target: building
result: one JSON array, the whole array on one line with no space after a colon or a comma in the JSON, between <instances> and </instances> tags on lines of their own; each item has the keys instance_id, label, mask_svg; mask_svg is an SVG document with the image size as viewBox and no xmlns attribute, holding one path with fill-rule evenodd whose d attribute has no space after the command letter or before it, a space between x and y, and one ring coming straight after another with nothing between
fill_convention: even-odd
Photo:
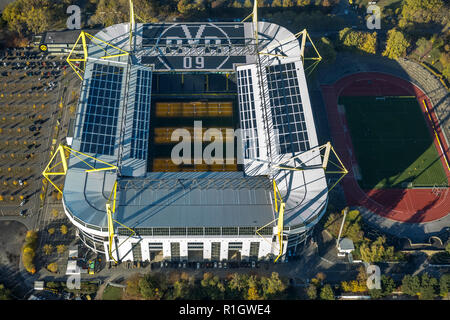
<instances>
[{"instance_id":1,"label":"building","mask_svg":"<svg viewBox=\"0 0 450 320\"><path fill-rule=\"evenodd\" d=\"M302 58L302 48L296 36L283 27L268 22L211 23L192 23L135 24L131 38L129 24L124 23L108 27L95 34L98 43L89 42L71 148L90 157L84 160L72 152L69 158L63 194L63 203L66 215L79 231L79 237L87 247L116 261L164 260L214 261L283 258L288 250L295 251L298 245L303 243L327 208L328 190L309 97ZM160 155L170 156L170 135L176 127L192 127L197 120L202 120L206 127L245 129L245 134L236 138L237 143L232 164L208 164L204 162L178 166ZM274 193L274 185L278 188L279 200ZM109 163L115 170L103 170ZM257 54L265 49L267 54ZM291 170L300 167L306 170Z\"/></svg>"},{"instance_id":2,"label":"building","mask_svg":"<svg viewBox=\"0 0 450 320\"><path fill-rule=\"evenodd\" d=\"M59 55L66 55L70 53L76 42L80 34L81 30L75 30L47 31L42 34L36 35L34 41L37 46L45 45L47 52L52 54ZM74 51L82 54L82 48L81 44L76 46ZM92 29L87 31L96 34L100 29Z\"/></svg>"}]
</instances>

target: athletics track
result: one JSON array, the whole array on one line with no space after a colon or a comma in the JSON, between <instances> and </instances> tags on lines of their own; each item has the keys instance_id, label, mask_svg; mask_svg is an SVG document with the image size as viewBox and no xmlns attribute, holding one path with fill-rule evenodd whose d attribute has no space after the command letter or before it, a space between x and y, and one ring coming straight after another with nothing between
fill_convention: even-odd
<instances>
[{"instance_id":1,"label":"athletics track","mask_svg":"<svg viewBox=\"0 0 450 320\"><path fill-rule=\"evenodd\" d=\"M341 181L347 201L350 206L362 206L374 213L386 218L400 222L421 223L433 221L445 217L450 211L450 201L449 188L441 189L439 193L431 188L403 189L384 189L362 190L354 176L354 165L357 163L345 115L338 110L338 96L416 96L424 114L424 118L431 133L441 161L447 176L447 181L450 181L450 172L441 150L445 152L449 160L449 148L440 128L430 100L421 89L406 80L383 73L371 72L364 72L343 77L331 85L322 85L321 89L326 106L330 131L336 151L349 171L346 177ZM432 120L427 116L423 100L425 100ZM435 137L433 126L436 128L436 132L439 137L440 143ZM439 144L442 143L442 150Z\"/></svg>"}]
</instances>

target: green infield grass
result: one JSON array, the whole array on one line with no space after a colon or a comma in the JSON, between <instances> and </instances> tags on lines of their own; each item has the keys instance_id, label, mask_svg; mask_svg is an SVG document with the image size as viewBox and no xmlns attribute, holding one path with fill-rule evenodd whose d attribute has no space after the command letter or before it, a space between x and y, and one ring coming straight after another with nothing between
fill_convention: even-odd
<instances>
[{"instance_id":1,"label":"green infield grass","mask_svg":"<svg viewBox=\"0 0 450 320\"><path fill-rule=\"evenodd\" d=\"M415 97L387 97L383 100L375 97L339 97L339 104L344 105L345 112L362 179L358 183L364 189L419 187L447 186L446 175L421 109Z\"/></svg>"}]
</instances>

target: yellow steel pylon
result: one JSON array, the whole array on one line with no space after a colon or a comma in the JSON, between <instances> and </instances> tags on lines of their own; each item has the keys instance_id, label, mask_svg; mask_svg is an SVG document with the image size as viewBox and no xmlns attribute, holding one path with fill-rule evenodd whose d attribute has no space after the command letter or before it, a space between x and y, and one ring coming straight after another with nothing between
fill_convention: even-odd
<instances>
[{"instance_id":1,"label":"yellow steel pylon","mask_svg":"<svg viewBox=\"0 0 450 320\"><path fill-rule=\"evenodd\" d=\"M85 64L87 61L88 57L87 38L91 40L92 43L105 52L105 56L99 57L102 59L106 59L118 57L130 54L128 52L102 40L84 31L81 31L80 34L75 43L66 60L70 66L83 81L82 73L84 73ZM83 51L83 58L76 58L72 57L75 48L79 45L80 39ZM108 53L108 48L112 48L121 52L117 54L112 54ZM84 65L82 68L75 63L83 63ZM107 46L103 48L102 44Z\"/></svg>"},{"instance_id":2,"label":"yellow steel pylon","mask_svg":"<svg viewBox=\"0 0 450 320\"><path fill-rule=\"evenodd\" d=\"M50 178L52 176L56 176L67 175L68 165L67 159L71 154L79 159L91 169L86 169L85 172L105 171L109 170L113 170L117 169L117 167L106 162L86 154L79 151L74 150L67 146L60 144L56 150L52 155L51 159L42 173L42 174L62 195L62 190L56 186ZM81 158L80 156L92 159L96 161L106 165L105 167L101 168L96 168L91 165ZM54 161L59 154L61 160L54 165ZM59 167L59 170L54 170Z\"/></svg>"},{"instance_id":3,"label":"yellow steel pylon","mask_svg":"<svg viewBox=\"0 0 450 320\"><path fill-rule=\"evenodd\" d=\"M323 158L322 164L320 167L324 169L325 173L332 174L342 174L339 178L327 192L330 192L342 179L348 172L348 171L332 146L330 142L327 142L326 144L316 147L319 151L319 155ZM274 262L277 262L283 253L283 241L284 219L285 204L282 197L275 180L273 180L274 206L277 217L262 227L256 230L256 234L265 239L259 232L260 230L277 221L277 235L279 247L279 253ZM300 168L281 164L279 165L274 165L274 167L283 170L302 171L306 170L317 169L317 166L305 166ZM290 162L300 157L304 152L289 159ZM338 164L331 160L330 157L333 153L337 160ZM333 165L337 168L333 170L329 170L329 164ZM324 154L320 153L324 151Z\"/></svg>"},{"instance_id":4,"label":"yellow steel pylon","mask_svg":"<svg viewBox=\"0 0 450 320\"><path fill-rule=\"evenodd\" d=\"M86 173L91 172L112 170L116 170L117 166L108 163L81 152L74 150L67 146L60 144L52 156L44 171L42 173L45 178L56 188L56 190L62 194L62 190L49 178L53 176L67 175L68 165L67 159L71 154L86 164L90 168L85 170ZM117 250L120 246L136 233L135 231L119 222L113 218L117 204L116 200L117 194L117 180L116 180L110 195L106 204L106 210L108 226L108 231L109 245L108 252L111 259L117 262L112 253ZM131 231L131 235L113 250L112 251L113 240L115 235L114 232L114 222L126 228ZM106 165L105 167L99 168L94 167L80 157L82 156L91 159ZM59 154L60 161L55 161Z\"/></svg>"}]
</instances>

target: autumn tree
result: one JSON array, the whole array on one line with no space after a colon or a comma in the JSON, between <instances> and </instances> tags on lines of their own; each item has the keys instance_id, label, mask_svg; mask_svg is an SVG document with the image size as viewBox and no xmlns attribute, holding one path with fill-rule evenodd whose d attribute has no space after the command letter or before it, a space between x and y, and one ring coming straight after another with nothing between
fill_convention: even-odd
<instances>
[{"instance_id":1,"label":"autumn tree","mask_svg":"<svg viewBox=\"0 0 450 320\"><path fill-rule=\"evenodd\" d=\"M54 263L49 263L51 264L47 265L47 268L50 272L55 273L58 271L58 267L57 263L53 262Z\"/></svg>"},{"instance_id":2,"label":"autumn tree","mask_svg":"<svg viewBox=\"0 0 450 320\"><path fill-rule=\"evenodd\" d=\"M60 230L60 232L64 235L68 233L68 227L65 225L61 225Z\"/></svg>"},{"instance_id":3,"label":"autumn tree","mask_svg":"<svg viewBox=\"0 0 450 320\"><path fill-rule=\"evenodd\" d=\"M206 297L210 297L210 299L215 300L222 300L224 299L225 287L223 283L219 278L218 276L215 276L211 273L208 272L204 273L203 278L200 283L204 293L205 298Z\"/></svg>"},{"instance_id":4,"label":"autumn tree","mask_svg":"<svg viewBox=\"0 0 450 320\"><path fill-rule=\"evenodd\" d=\"M320 294L320 298L323 300L335 300L335 298L333 290L329 284L326 284L321 290Z\"/></svg>"},{"instance_id":5,"label":"autumn tree","mask_svg":"<svg viewBox=\"0 0 450 320\"><path fill-rule=\"evenodd\" d=\"M311 283L308 287L306 292L309 299L313 300L317 299L317 298L318 292L317 294L318 289L316 285L312 284Z\"/></svg>"},{"instance_id":6,"label":"autumn tree","mask_svg":"<svg viewBox=\"0 0 450 320\"><path fill-rule=\"evenodd\" d=\"M286 290L287 286L279 277L279 274L276 272L272 272L271 276L269 277L265 277L261 278L260 282L262 289L262 297L265 299L270 299L275 297L280 294Z\"/></svg>"},{"instance_id":7,"label":"autumn tree","mask_svg":"<svg viewBox=\"0 0 450 320\"><path fill-rule=\"evenodd\" d=\"M391 59L397 59L404 56L406 52L410 45L410 43L402 32L394 28L389 30L387 40L386 47L383 53L382 52L383 56L386 56Z\"/></svg>"},{"instance_id":8,"label":"autumn tree","mask_svg":"<svg viewBox=\"0 0 450 320\"><path fill-rule=\"evenodd\" d=\"M63 244L59 244L61 245L57 245L57 253L59 254L63 254L66 250L66 246Z\"/></svg>"},{"instance_id":9,"label":"autumn tree","mask_svg":"<svg viewBox=\"0 0 450 320\"><path fill-rule=\"evenodd\" d=\"M163 296L167 289L167 284L165 276L160 274L146 274L143 278L139 280L139 289L140 293L145 299L156 300L162 300Z\"/></svg>"},{"instance_id":10,"label":"autumn tree","mask_svg":"<svg viewBox=\"0 0 450 320\"><path fill-rule=\"evenodd\" d=\"M43 246L43 250L46 255L50 255L53 251L53 246L51 244L47 244Z\"/></svg>"},{"instance_id":11,"label":"autumn tree","mask_svg":"<svg viewBox=\"0 0 450 320\"><path fill-rule=\"evenodd\" d=\"M33 230L29 230L26 235L25 240L25 242L22 248L22 262L25 268L28 272L33 274L36 272L35 267L33 263L33 260L35 256L35 252L37 244L37 232Z\"/></svg>"}]
</instances>

